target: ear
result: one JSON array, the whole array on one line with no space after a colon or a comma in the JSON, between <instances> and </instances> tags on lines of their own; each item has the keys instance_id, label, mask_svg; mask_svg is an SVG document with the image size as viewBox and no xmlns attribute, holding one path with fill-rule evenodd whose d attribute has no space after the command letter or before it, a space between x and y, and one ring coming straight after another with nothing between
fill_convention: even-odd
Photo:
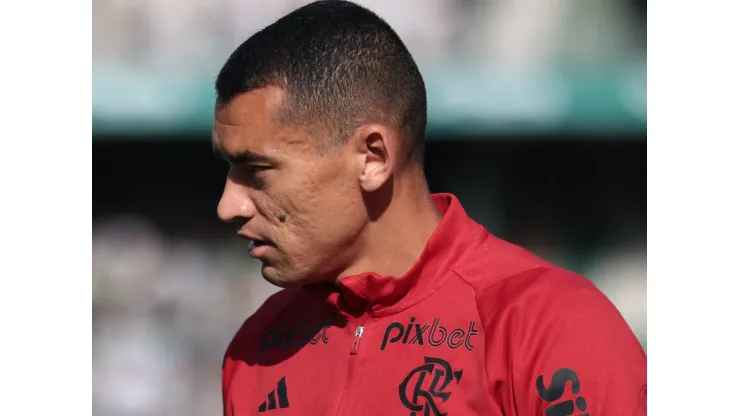
<instances>
[{"instance_id":1,"label":"ear","mask_svg":"<svg viewBox=\"0 0 740 416\"><path fill-rule=\"evenodd\" d=\"M359 175L358 179L362 189L367 192L377 191L391 178L396 167L397 159L398 139L396 133L391 129L381 124L367 124L356 130L353 139L358 158Z\"/></svg>"}]
</instances>

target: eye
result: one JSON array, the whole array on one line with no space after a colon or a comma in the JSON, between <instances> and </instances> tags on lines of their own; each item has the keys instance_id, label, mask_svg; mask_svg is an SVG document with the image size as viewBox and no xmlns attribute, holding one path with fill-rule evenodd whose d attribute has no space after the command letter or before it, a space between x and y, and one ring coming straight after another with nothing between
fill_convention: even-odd
<instances>
[{"instance_id":1,"label":"eye","mask_svg":"<svg viewBox=\"0 0 740 416\"><path fill-rule=\"evenodd\" d=\"M250 178L254 180L260 180L264 179L264 173L272 168L271 166L259 165L244 165L240 167L243 175Z\"/></svg>"},{"instance_id":2,"label":"eye","mask_svg":"<svg viewBox=\"0 0 740 416\"><path fill-rule=\"evenodd\" d=\"M230 162L229 165L230 169L237 172L242 175L246 176L250 176L266 170L272 168L269 166L248 164L246 163L234 163Z\"/></svg>"},{"instance_id":3,"label":"eye","mask_svg":"<svg viewBox=\"0 0 740 416\"><path fill-rule=\"evenodd\" d=\"M264 188L266 185L266 180L267 178L266 171L271 170L273 166L245 164L235 166L231 167L236 174L244 183L256 188Z\"/></svg>"},{"instance_id":4,"label":"eye","mask_svg":"<svg viewBox=\"0 0 740 416\"><path fill-rule=\"evenodd\" d=\"M248 165L249 166L246 166L247 171L248 171L254 174L270 169L270 167L269 166L255 165Z\"/></svg>"}]
</instances>

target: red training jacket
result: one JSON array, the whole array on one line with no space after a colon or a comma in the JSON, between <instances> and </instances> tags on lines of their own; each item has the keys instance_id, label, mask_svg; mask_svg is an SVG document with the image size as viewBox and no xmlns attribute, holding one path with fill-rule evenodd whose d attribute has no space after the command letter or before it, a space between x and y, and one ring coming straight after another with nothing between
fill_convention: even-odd
<instances>
[{"instance_id":1,"label":"red training jacket","mask_svg":"<svg viewBox=\"0 0 740 416\"><path fill-rule=\"evenodd\" d=\"M617 309L589 280L555 266L518 247L494 237L467 216L457 199L449 194L433 195L443 217L418 261L404 277L389 277L368 273L341 279L338 285L322 284L283 290L270 297L243 325L226 351L223 369L224 414L238 416L266 413L277 415L547 415L633 416L646 414L646 354Z\"/></svg>"}]
</instances>

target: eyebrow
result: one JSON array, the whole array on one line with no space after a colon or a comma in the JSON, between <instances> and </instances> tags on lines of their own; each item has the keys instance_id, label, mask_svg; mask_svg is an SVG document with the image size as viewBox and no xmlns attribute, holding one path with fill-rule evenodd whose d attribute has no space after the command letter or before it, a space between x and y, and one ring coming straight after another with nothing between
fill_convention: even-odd
<instances>
[{"instance_id":1,"label":"eyebrow","mask_svg":"<svg viewBox=\"0 0 740 416\"><path fill-rule=\"evenodd\" d=\"M263 163L277 165L278 161L272 157L251 151L247 150L242 150L235 153L227 153L221 146L213 145L213 151L214 155L227 161L232 164L259 163Z\"/></svg>"}]
</instances>

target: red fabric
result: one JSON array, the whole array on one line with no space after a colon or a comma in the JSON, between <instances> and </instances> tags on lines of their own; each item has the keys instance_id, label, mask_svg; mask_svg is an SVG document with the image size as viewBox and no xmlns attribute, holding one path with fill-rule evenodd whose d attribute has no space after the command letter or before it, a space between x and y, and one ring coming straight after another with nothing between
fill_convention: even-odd
<instances>
[{"instance_id":1,"label":"red fabric","mask_svg":"<svg viewBox=\"0 0 740 416\"><path fill-rule=\"evenodd\" d=\"M243 325L226 351L223 369L224 412L229 416L238 416L262 413L313 415L547 415L646 415L646 354L616 308L589 280L554 266L524 250L490 235L484 228L471 220L453 195L441 194L433 196L444 216L416 265L403 277L381 276L371 273L341 279L340 285L319 284L299 289L284 290L270 297Z\"/></svg>"}]
</instances>

